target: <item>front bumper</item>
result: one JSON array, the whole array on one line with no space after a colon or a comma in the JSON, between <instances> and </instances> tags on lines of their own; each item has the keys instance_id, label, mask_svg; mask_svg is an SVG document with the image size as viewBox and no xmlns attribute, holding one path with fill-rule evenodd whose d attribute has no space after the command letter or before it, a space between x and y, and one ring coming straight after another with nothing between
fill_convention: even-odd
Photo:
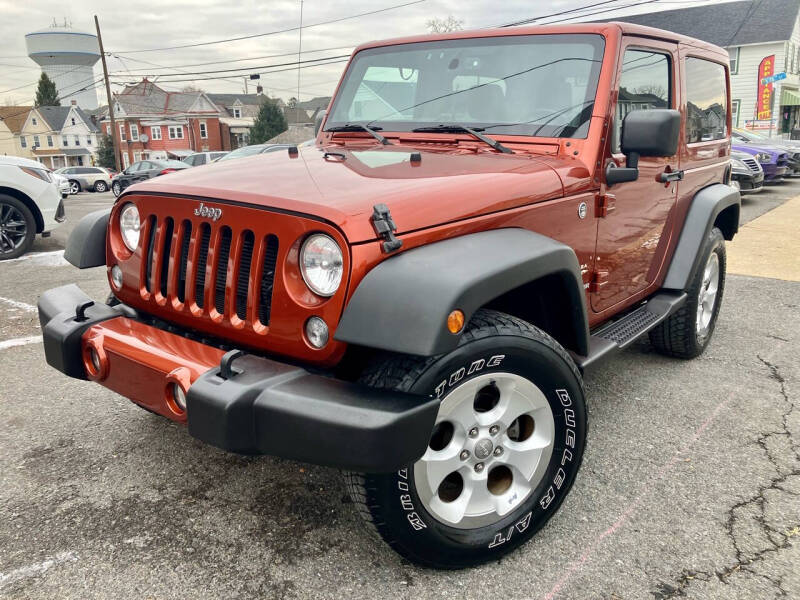
<instances>
[{"instance_id":1,"label":"front bumper","mask_svg":"<svg viewBox=\"0 0 800 600\"><path fill-rule=\"evenodd\" d=\"M130 307L95 304L75 285L69 285L47 291L41 297L38 305L47 363L71 377L93 380L158 414L188 425L189 434L215 446L237 453L270 455L361 472L391 472L417 460L425 451L438 409L438 400L429 397L369 387L311 373L299 367L251 355L236 358L234 354L142 323ZM186 411L180 410L171 393L174 383L186 390Z\"/></svg>"},{"instance_id":2,"label":"front bumper","mask_svg":"<svg viewBox=\"0 0 800 600\"><path fill-rule=\"evenodd\" d=\"M764 177L764 173L753 173L749 171L745 173L740 171L732 170L732 180L736 183L742 195L757 193L763 191Z\"/></svg>"}]
</instances>

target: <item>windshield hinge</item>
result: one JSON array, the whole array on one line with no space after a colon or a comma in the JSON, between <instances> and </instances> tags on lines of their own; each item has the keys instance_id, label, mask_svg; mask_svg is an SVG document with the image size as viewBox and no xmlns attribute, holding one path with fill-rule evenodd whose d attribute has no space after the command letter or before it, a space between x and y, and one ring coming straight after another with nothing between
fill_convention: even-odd
<instances>
[{"instance_id":1,"label":"windshield hinge","mask_svg":"<svg viewBox=\"0 0 800 600\"><path fill-rule=\"evenodd\" d=\"M397 228L391 216L389 208L386 204L376 204L373 208L372 222L377 235L384 240L382 245L384 253L390 253L399 249L402 245L402 240L398 239L394 234Z\"/></svg>"},{"instance_id":2,"label":"windshield hinge","mask_svg":"<svg viewBox=\"0 0 800 600\"><path fill-rule=\"evenodd\" d=\"M607 218L611 212L615 211L616 207L616 198L614 194L606 193L596 194L595 213L595 218Z\"/></svg>"}]
</instances>

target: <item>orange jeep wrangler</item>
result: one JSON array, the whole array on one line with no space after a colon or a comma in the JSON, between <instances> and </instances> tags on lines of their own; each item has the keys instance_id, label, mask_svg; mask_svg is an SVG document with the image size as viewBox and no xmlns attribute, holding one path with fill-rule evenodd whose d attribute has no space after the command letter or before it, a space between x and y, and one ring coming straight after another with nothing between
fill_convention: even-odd
<instances>
[{"instance_id":1,"label":"orange jeep wrangler","mask_svg":"<svg viewBox=\"0 0 800 600\"><path fill-rule=\"evenodd\" d=\"M342 469L353 500L369 524L397 551L415 563L453 569L499 558L528 539L556 512L573 484L585 448L587 417L581 371L646 334L657 350L681 358L694 358L708 346L720 308L725 280L725 244L738 230L740 197L731 185L728 53L719 47L664 31L619 22L473 31L369 43L356 48L318 129L315 144L189 170L132 185L108 209L84 217L70 238L64 256L79 269L105 265L112 294L106 302L93 302L74 284L49 290L38 301L47 362L70 377L93 380L157 414L188 425L188 434L230 452L271 455Z\"/></svg>"}]
</instances>

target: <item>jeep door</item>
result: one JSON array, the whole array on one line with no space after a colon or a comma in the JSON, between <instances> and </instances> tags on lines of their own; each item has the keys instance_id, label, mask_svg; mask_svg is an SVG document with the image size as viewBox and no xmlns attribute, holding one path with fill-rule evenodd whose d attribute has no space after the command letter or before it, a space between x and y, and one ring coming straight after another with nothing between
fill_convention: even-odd
<instances>
[{"instance_id":1,"label":"jeep door","mask_svg":"<svg viewBox=\"0 0 800 600\"><path fill-rule=\"evenodd\" d=\"M612 210L598 220L595 273L591 305L595 312L605 311L620 303L644 296L657 279L669 241L670 229L665 225L677 199L677 182L665 184L657 182L661 173L679 170L678 155L666 158L640 157L638 180L614 185L601 190L607 194L606 201ZM626 158L620 150L620 135L623 119L630 111L663 108L677 108L681 105L678 90L680 60L676 44L643 38L625 37L621 45L615 88L616 93L612 94L611 151L605 162L612 160L619 166L625 166Z\"/></svg>"}]
</instances>

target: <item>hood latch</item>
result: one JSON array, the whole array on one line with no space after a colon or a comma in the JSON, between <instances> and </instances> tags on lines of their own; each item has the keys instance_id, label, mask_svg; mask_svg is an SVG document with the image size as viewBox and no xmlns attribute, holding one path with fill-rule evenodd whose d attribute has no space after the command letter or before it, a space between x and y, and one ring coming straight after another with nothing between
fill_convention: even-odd
<instances>
[{"instance_id":1,"label":"hood latch","mask_svg":"<svg viewBox=\"0 0 800 600\"><path fill-rule=\"evenodd\" d=\"M374 205L371 219L376 232L384 241L382 245L383 251L387 254L399 249L402 245L402 240L398 239L393 233L398 229L391 216L390 211L387 205L382 203Z\"/></svg>"}]
</instances>

